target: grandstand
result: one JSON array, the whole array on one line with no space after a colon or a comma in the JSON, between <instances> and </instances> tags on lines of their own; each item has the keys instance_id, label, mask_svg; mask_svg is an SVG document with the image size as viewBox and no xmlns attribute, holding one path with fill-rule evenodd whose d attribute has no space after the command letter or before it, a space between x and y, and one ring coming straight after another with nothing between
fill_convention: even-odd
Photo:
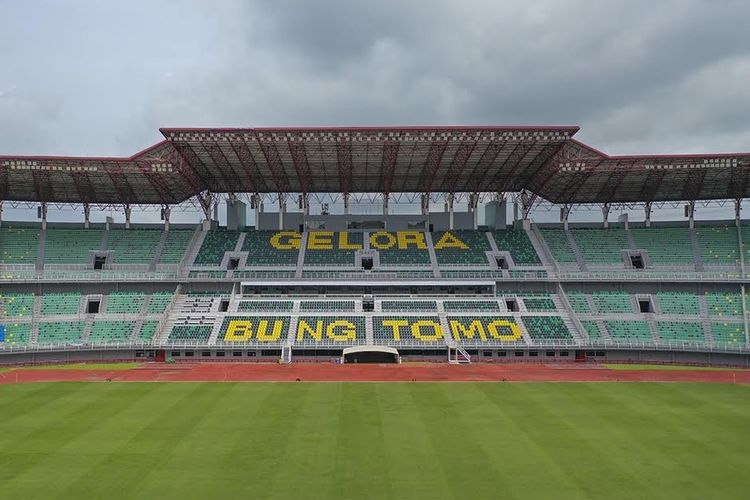
<instances>
[{"instance_id":1,"label":"grandstand","mask_svg":"<svg viewBox=\"0 0 750 500\"><path fill-rule=\"evenodd\" d=\"M0 205L37 207L40 221L0 221L0 364L50 360L146 358L165 359L235 358L248 361L344 361L344 349L396 348L402 360L502 361L506 359L689 361L747 365L749 361L747 290L750 226L741 216L749 188L750 154L615 157L606 155L573 139L577 127L439 127L435 128L268 129L161 129L166 140L130 158L0 157ZM83 222L48 222L47 213L53 206L84 206ZM697 202L735 207L734 217L696 221ZM124 206L124 221L91 222L91 208ZM200 221L176 224L169 220L173 209L193 206L204 212ZM131 209L159 206L162 223L132 223ZM601 206L602 221L570 222L571 210ZM652 210L684 209L685 216L651 222ZM419 209L406 214L388 209L403 198ZM350 209L355 200L383 211L358 213ZM560 222L540 221L551 210L560 211ZM634 205L643 209L643 220L632 220ZM223 202L226 216L220 225L215 215ZM616 221L608 219L611 210L621 210Z\"/></svg>"}]
</instances>

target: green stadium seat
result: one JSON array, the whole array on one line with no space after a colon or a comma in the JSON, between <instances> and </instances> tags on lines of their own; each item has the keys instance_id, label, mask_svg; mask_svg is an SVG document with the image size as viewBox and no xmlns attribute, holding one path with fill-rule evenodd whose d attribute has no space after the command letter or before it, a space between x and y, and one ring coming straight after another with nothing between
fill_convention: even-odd
<instances>
[{"instance_id":1,"label":"green stadium seat","mask_svg":"<svg viewBox=\"0 0 750 500\"><path fill-rule=\"evenodd\" d=\"M135 323L134 321L110 321L101 320L93 322L91 333L89 339L89 343L93 344L112 343L123 343L129 341L132 334Z\"/></svg>"},{"instance_id":2,"label":"green stadium seat","mask_svg":"<svg viewBox=\"0 0 750 500\"><path fill-rule=\"evenodd\" d=\"M490 312L500 311L500 307L496 301L454 300L444 300L443 303L444 310L447 312L480 311L492 311Z\"/></svg>"},{"instance_id":3,"label":"green stadium seat","mask_svg":"<svg viewBox=\"0 0 750 500\"><path fill-rule=\"evenodd\" d=\"M307 244L305 252L305 266L354 266L355 260L355 249L351 248L345 249L341 248L342 238L344 239L345 246L360 249L364 248L363 239L363 233L359 232L331 232L311 231L306 233L307 239ZM331 242L330 249L326 243L325 242Z\"/></svg>"},{"instance_id":4,"label":"green stadium seat","mask_svg":"<svg viewBox=\"0 0 750 500\"><path fill-rule=\"evenodd\" d=\"M195 259L194 265L202 266L220 266L225 253L234 250L239 239L240 233L236 231L220 230L207 231L204 240Z\"/></svg>"},{"instance_id":5,"label":"green stadium seat","mask_svg":"<svg viewBox=\"0 0 750 500\"><path fill-rule=\"evenodd\" d=\"M508 229L506 230L499 230L491 232L493 238L499 251L506 251L510 253L513 260L516 265L540 265L541 261L525 230L521 229Z\"/></svg>"},{"instance_id":6,"label":"green stadium seat","mask_svg":"<svg viewBox=\"0 0 750 500\"><path fill-rule=\"evenodd\" d=\"M408 301L404 300L383 300L381 303L381 310L384 312L420 312L424 311L429 312L437 312L437 301L413 300Z\"/></svg>"},{"instance_id":7,"label":"green stadium seat","mask_svg":"<svg viewBox=\"0 0 750 500\"><path fill-rule=\"evenodd\" d=\"M633 313L634 310L630 295L624 292L610 291L597 291L592 293L593 301L599 313Z\"/></svg>"},{"instance_id":8,"label":"green stadium seat","mask_svg":"<svg viewBox=\"0 0 750 500\"><path fill-rule=\"evenodd\" d=\"M540 229L540 232L555 261L562 264L576 263L576 259L575 254L565 234L564 230L560 229Z\"/></svg>"},{"instance_id":9,"label":"green stadium seat","mask_svg":"<svg viewBox=\"0 0 750 500\"><path fill-rule=\"evenodd\" d=\"M677 342L698 343L702 344L706 342L702 324L694 322L658 321L656 323L658 336L661 341Z\"/></svg>"},{"instance_id":10,"label":"green stadium seat","mask_svg":"<svg viewBox=\"0 0 750 500\"><path fill-rule=\"evenodd\" d=\"M56 315L73 315L78 314L81 297L80 293L56 293L52 294L46 294L41 296L41 313L43 316Z\"/></svg>"},{"instance_id":11,"label":"green stadium seat","mask_svg":"<svg viewBox=\"0 0 750 500\"><path fill-rule=\"evenodd\" d=\"M592 313L591 307L589 303L587 294L582 292L572 291L566 294L568 301L572 308L575 313Z\"/></svg>"},{"instance_id":12,"label":"green stadium seat","mask_svg":"<svg viewBox=\"0 0 750 500\"><path fill-rule=\"evenodd\" d=\"M300 310L303 312L351 312L355 311L355 302L350 300L315 300L313 301L302 301L300 304Z\"/></svg>"},{"instance_id":13,"label":"green stadium seat","mask_svg":"<svg viewBox=\"0 0 750 500\"><path fill-rule=\"evenodd\" d=\"M5 330L5 340L0 343L0 347L11 347L25 345L30 342L32 333L32 323L4 322Z\"/></svg>"},{"instance_id":14,"label":"green stadium seat","mask_svg":"<svg viewBox=\"0 0 750 500\"><path fill-rule=\"evenodd\" d=\"M137 341L146 343L153 342L157 333L158 325L158 321L145 321L138 335Z\"/></svg>"},{"instance_id":15,"label":"green stadium seat","mask_svg":"<svg viewBox=\"0 0 750 500\"><path fill-rule=\"evenodd\" d=\"M194 234L194 230L188 230L170 229L167 233L167 237L158 262L160 264L178 264L182 261Z\"/></svg>"},{"instance_id":16,"label":"green stadium seat","mask_svg":"<svg viewBox=\"0 0 750 500\"><path fill-rule=\"evenodd\" d=\"M115 229L109 231L107 242L107 249L115 252L111 262L118 264L148 264L152 261L156 249L162 237L162 231L154 229Z\"/></svg>"},{"instance_id":17,"label":"green stadium seat","mask_svg":"<svg viewBox=\"0 0 750 500\"><path fill-rule=\"evenodd\" d=\"M582 320L581 322L589 339L594 341L601 340L603 337L602 331L596 321L590 320Z\"/></svg>"},{"instance_id":18,"label":"green stadium seat","mask_svg":"<svg viewBox=\"0 0 750 500\"><path fill-rule=\"evenodd\" d=\"M422 267L430 266L431 262L429 252L427 245L426 233L422 231L409 231L403 232L388 233L398 240L400 233L402 239L406 236L411 236L418 237L420 242L424 241L425 248L419 248L416 243L403 244L401 249L397 243L387 248L385 245L373 249L378 250L380 266L385 267L399 266ZM387 237L378 238L379 232L369 232L370 240L374 238L378 241L387 241Z\"/></svg>"},{"instance_id":19,"label":"green stadium seat","mask_svg":"<svg viewBox=\"0 0 750 500\"><path fill-rule=\"evenodd\" d=\"M647 251L651 262L653 266L666 265L694 265L695 261L689 229L685 228L654 227L650 228L635 228L630 230L637 249Z\"/></svg>"},{"instance_id":20,"label":"green stadium seat","mask_svg":"<svg viewBox=\"0 0 750 500\"><path fill-rule=\"evenodd\" d=\"M38 244L40 229L20 226L18 227L4 227L0 227L0 264L20 264L35 265L38 253Z\"/></svg>"},{"instance_id":21,"label":"green stadium seat","mask_svg":"<svg viewBox=\"0 0 750 500\"><path fill-rule=\"evenodd\" d=\"M38 343L42 345L49 344L78 344L82 342L82 337L84 329L84 322L80 321L70 321L66 322L43 322L39 323Z\"/></svg>"},{"instance_id":22,"label":"green stadium seat","mask_svg":"<svg viewBox=\"0 0 750 500\"><path fill-rule=\"evenodd\" d=\"M174 296L171 292L154 292L151 297L151 301L147 308L147 314L163 313L171 302Z\"/></svg>"},{"instance_id":23,"label":"green stadium seat","mask_svg":"<svg viewBox=\"0 0 750 500\"><path fill-rule=\"evenodd\" d=\"M653 337L649 325L645 321L637 320L605 320L604 324L611 338L615 341L653 342Z\"/></svg>"},{"instance_id":24,"label":"green stadium seat","mask_svg":"<svg viewBox=\"0 0 750 500\"><path fill-rule=\"evenodd\" d=\"M106 313L135 314L139 314L141 311L146 298L145 293L133 292L113 292L108 297L106 309Z\"/></svg>"},{"instance_id":25,"label":"green stadium seat","mask_svg":"<svg viewBox=\"0 0 750 500\"><path fill-rule=\"evenodd\" d=\"M523 316L522 320L531 339L539 343L543 343L553 341L557 342L562 341L573 341L572 335L565 324L562 318L558 316Z\"/></svg>"},{"instance_id":26,"label":"green stadium seat","mask_svg":"<svg viewBox=\"0 0 750 500\"><path fill-rule=\"evenodd\" d=\"M238 303L238 311L257 312L291 312L295 304L291 301L258 301L250 300L248 301L242 301Z\"/></svg>"},{"instance_id":27,"label":"green stadium seat","mask_svg":"<svg viewBox=\"0 0 750 500\"><path fill-rule=\"evenodd\" d=\"M658 292L656 296L660 305L661 311L664 314L689 315L700 316L700 306L698 300L698 296L692 293L678 292Z\"/></svg>"},{"instance_id":28,"label":"green stadium seat","mask_svg":"<svg viewBox=\"0 0 750 500\"><path fill-rule=\"evenodd\" d=\"M709 316L716 317L737 316L742 317L743 311L742 297L740 293L707 293L704 295L706 302Z\"/></svg>"},{"instance_id":29,"label":"green stadium seat","mask_svg":"<svg viewBox=\"0 0 750 500\"><path fill-rule=\"evenodd\" d=\"M33 294L27 293L0 293L0 318L13 317L31 317L33 314L34 304L35 298Z\"/></svg>"},{"instance_id":30,"label":"green stadium seat","mask_svg":"<svg viewBox=\"0 0 750 500\"><path fill-rule=\"evenodd\" d=\"M527 297L523 298L523 302L527 310L531 312L554 312L558 310L554 302L551 298L537 297Z\"/></svg>"},{"instance_id":31,"label":"green stadium seat","mask_svg":"<svg viewBox=\"0 0 750 500\"><path fill-rule=\"evenodd\" d=\"M99 251L101 247L104 231L99 229L48 229L46 232L45 251L45 264L88 264L90 261L90 251Z\"/></svg>"},{"instance_id":32,"label":"green stadium seat","mask_svg":"<svg viewBox=\"0 0 750 500\"><path fill-rule=\"evenodd\" d=\"M570 231L575 240L582 257L587 264L623 264L623 250L629 250L626 232L622 229L614 228L604 229L584 228L570 229Z\"/></svg>"},{"instance_id":33,"label":"green stadium seat","mask_svg":"<svg viewBox=\"0 0 750 500\"><path fill-rule=\"evenodd\" d=\"M490 244L484 231L465 230L454 230L450 231L439 231L434 233L432 238L438 265L488 266L489 263L485 252L491 250ZM457 239L462 247L452 246Z\"/></svg>"},{"instance_id":34,"label":"green stadium seat","mask_svg":"<svg viewBox=\"0 0 750 500\"><path fill-rule=\"evenodd\" d=\"M720 323L714 322L711 325L713 344L737 346L735 347L741 347L746 345L746 338L744 330L744 325L741 323L732 323L724 322Z\"/></svg>"},{"instance_id":35,"label":"green stadium seat","mask_svg":"<svg viewBox=\"0 0 750 500\"><path fill-rule=\"evenodd\" d=\"M696 227L695 231L699 246L702 261L704 265L719 264L736 264L739 260L739 240L737 228L734 226L721 225L723 226L700 226Z\"/></svg>"},{"instance_id":36,"label":"green stadium seat","mask_svg":"<svg viewBox=\"0 0 750 500\"><path fill-rule=\"evenodd\" d=\"M245 239L241 250L248 251L247 266L293 266L297 264L302 235L295 231L254 230L245 233Z\"/></svg>"},{"instance_id":37,"label":"green stadium seat","mask_svg":"<svg viewBox=\"0 0 750 500\"><path fill-rule=\"evenodd\" d=\"M212 329L212 325L179 324L173 326L167 340L168 343L206 344L210 337Z\"/></svg>"}]
</instances>

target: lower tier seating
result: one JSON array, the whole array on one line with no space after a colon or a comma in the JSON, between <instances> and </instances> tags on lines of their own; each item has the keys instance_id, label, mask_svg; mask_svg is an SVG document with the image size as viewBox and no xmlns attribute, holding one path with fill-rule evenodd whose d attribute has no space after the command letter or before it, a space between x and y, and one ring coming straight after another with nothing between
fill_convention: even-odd
<instances>
[{"instance_id":1,"label":"lower tier seating","mask_svg":"<svg viewBox=\"0 0 750 500\"><path fill-rule=\"evenodd\" d=\"M80 293L55 293L51 294L46 294L41 297L41 313L43 316L56 315L73 315L78 313L81 297Z\"/></svg>"},{"instance_id":2,"label":"lower tier seating","mask_svg":"<svg viewBox=\"0 0 750 500\"><path fill-rule=\"evenodd\" d=\"M272 301L250 300L248 301L242 301L238 303L238 311L255 312L273 311L278 312L291 312L295 304L291 301Z\"/></svg>"},{"instance_id":3,"label":"lower tier seating","mask_svg":"<svg viewBox=\"0 0 750 500\"><path fill-rule=\"evenodd\" d=\"M658 338L663 341L696 343L705 343L705 337L702 325L696 322L656 321Z\"/></svg>"},{"instance_id":4,"label":"lower tier seating","mask_svg":"<svg viewBox=\"0 0 750 500\"><path fill-rule=\"evenodd\" d=\"M381 310L384 312L417 312L422 311L433 312L437 312L437 302L433 301L413 300L409 301L403 300L383 300L381 303Z\"/></svg>"},{"instance_id":5,"label":"lower tier seating","mask_svg":"<svg viewBox=\"0 0 750 500\"><path fill-rule=\"evenodd\" d=\"M524 344L524 340L521 327L513 317L499 316L449 316L447 320L451 336L454 341L464 344Z\"/></svg>"},{"instance_id":6,"label":"lower tier seating","mask_svg":"<svg viewBox=\"0 0 750 500\"><path fill-rule=\"evenodd\" d=\"M23 317L32 316L33 314L34 303L35 299L33 294L25 294L7 293L5 294L0 294L0 318L11 317Z\"/></svg>"},{"instance_id":7,"label":"lower tier seating","mask_svg":"<svg viewBox=\"0 0 750 500\"><path fill-rule=\"evenodd\" d=\"M32 323L21 323L11 322L4 324L5 328L5 338L3 342L0 342L0 347L9 347L28 344L31 339L32 329Z\"/></svg>"},{"instance_id":8,"label":"lower tier seating","mask_svg":"<svg viewBox=\"0 0 750 500\"><path fill-rule=\"evenodd\" d=\"M336 345L361 344L366 341L365 318L361 316L301 316L298 320L298 324L295 339L295 344L322 345Z\"/></svg>"},{"instance_id":9,"label":"lower tier seating","mask_svg":"<svg viewBox=\"0 0 750 500\"><path fill-rule=\"evenodd\" d=\"M531 312L553 312L557 310L556 306L554 302L551 298L531 297L532 298L526 297L528 298L523 298L523 302L527 310Z\"/></svg>"},{"instance_id":10,"label":"lower tier seating","mask_svg":"<svg viewBox=\"0 0 750 500\"><path fill-rule=\"evenodd\" d=\"M444 344L445 337L439 316L400 316L392 315L390 316L373 316L373 336L375 343L383 345L404 343L415 344L428 344L437 345Z\"/></svg>"},{"instance_id":11,"label":"lower tier seating","mask_svg":"<svg viewBox=\"0 0 750 500\"><path fill-rule=\"evenodd\" d=\"M106 321L102 320L93 322L91 333L89 339L89 343L93 344L108 343L120 343L127 342L133 333L134 321Z\"/></svg>"},{"instance_id":12,"label":"lower tier seating","mask_svg":"<svg viewBox=\"0 0 750 500\"><path fill-rule=\"evenodd\" d=\"M286 341L288 337L290 324L290 317L286 316L267 316L234 316L226 317L223 322L217 340L217 344L259 343L264 344L280 344Z\"/></svg>"},{"instance_id":13,"label":"lower tier seating","mask_svg":"<svg viewBox=\"0 0 750 500\"><path fill-rule=\"evenodd\" d=\"M168 337L167 342L172 343L196 343L203 344L207 343L210 337L212 329L212 325L177 324L178 325L174 325Z\"/></svg>"},{"instance_id":14,"label":"lower tier seating","mask_svg":"<svg viewBox=\"0 0 750 500\"><path fill-rule=\"evenodd\" d=\"M557 316L523 316L522 320L531 339L537 342L554 341L572 341L573 337L561 317Z\"/></svg>"},{"instance_id":15,"label":"lower tier seating","mask_svg":"<svg viewBox=\"0 0 750 500\"><path fill-rule=\"evenodd\" d=\"M114 292L109 295L107 302L106 311L108 313L116 313L137 314L141 312L144 303L146 299L146 295L144 293L136 292Z\"/></svg>"},{"instance_id":16,"label":"lower tier seating","mask_svg":"<svg viewBox=\"0 0 750 500\"><path fill-rule=\"evenodd\" d=\"M604 337L599 326L596 321L590 320L582 320L581 323L583 325L584 329L590 340L600 340Z\"/></svg>"},{"instance_id":17,"label":"lower tier seating","mask_svg":"<svg viewBox=\"0 0 750 500\"><path fill-rule=\"evenodd\" d=\"M744 330L744 325L741 323L727 323L725 322L719 323L713 322L711 326L712 335L714 344L730 345L735 346L742 346L746 344L746 338Z\"/></svg>"},{"instance_id":18,"label":"lower tier seating","mask_svg":"<svg viewBox=\"0 0 750 500\"><path fill-rule=\"evenodd\" d=\"M136 341L143 342L153 342L154 338L157 333L158 325L158 321L145 321L142 326L137 338Z\"/></svg>"},{"instance_id":19,"label":"lower tier seating","mask_svg":"<svg viewBox=\"0 0 750 500\"><path fill-rule=\"evenodd\" d=\"M304 312L353 312L355 309L355 302L350 300L315 300L313 301L302 301L300 304L300 310Z\"/></svg>"},{"instance_id":20,"label":"lower tier seating","mask_svg":"<svg viewBox=\"0 0 750 500\"><path fill-rule=\"evenodd\" d=\"M444 310L447 312L480 311L500 311L497 301L488 301L458 300L445 300L443 303Z\"/></svg>"},{"instance_id":21,"label":"lower tier seating","mask_svg":"<svg viewBox=\"0 0 750 500\"><path fill-rule=\"evenodd\" d=\"M84 329L84 322L80 321L72 321L68 322L43 322L39 324L38 344L78 344L82 342L82 337Z\"/></svg>"},{"instance_id":22,"label":"lower tier seating","mask_svg":"<svg viewBox=\"0 0 750 500\"><path fill-rule=\"evenodd\" d=\"M611 338L615 341L626 341L649 342L653 342L653 337L649 325L645 321L635 320L606 320L604 324Z\"/></svg>"}]
</instances>

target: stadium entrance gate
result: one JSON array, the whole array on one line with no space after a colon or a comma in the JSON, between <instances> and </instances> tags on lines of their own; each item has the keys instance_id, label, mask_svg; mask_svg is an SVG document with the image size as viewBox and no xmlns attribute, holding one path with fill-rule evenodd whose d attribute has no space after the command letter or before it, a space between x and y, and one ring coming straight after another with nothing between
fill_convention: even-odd
<instances>
[{"instance_id":1,"label":"stadium entrance gate","mask_svg":"<svg viewBox=\"0 0 750 500\"><path fill-rule=\"evenodd\" d=\"M357 346L345 348L342 354L342 359L344 363L400 363L400 356L396 348L384 346L375 346L367 345L365 346Z\"/></svg>"}]
</instances>

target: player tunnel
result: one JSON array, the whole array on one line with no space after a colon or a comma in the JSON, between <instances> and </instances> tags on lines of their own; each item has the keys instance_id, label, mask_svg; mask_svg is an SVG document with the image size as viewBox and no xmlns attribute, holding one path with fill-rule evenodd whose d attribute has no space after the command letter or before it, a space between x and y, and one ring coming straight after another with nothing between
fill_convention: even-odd
<instances>
[{"instance_id":1,"label":"player tunnel","mask_svg":"<svg viewBox=\"0 0 750 500\"><path fill-rule=\"evenodd\" d=\"M400 357L397 349L385 346L356 346L344 349L342 354L343 362L348 364L375 363L400 363Z\"/></svg>"}]
</instances>

